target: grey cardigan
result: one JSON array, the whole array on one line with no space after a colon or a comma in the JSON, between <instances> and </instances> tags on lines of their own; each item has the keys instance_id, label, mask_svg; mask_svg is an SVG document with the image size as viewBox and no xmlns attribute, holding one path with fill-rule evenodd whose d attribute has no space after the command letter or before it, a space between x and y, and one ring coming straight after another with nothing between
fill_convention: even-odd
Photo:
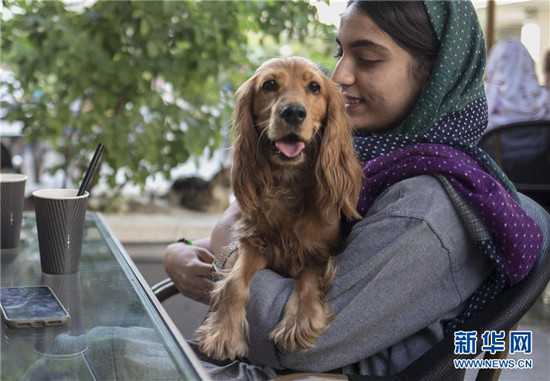
<instances>
[{"instance_id":1,"label":"grey cardigan","mask_svg":"<svg viewBox=\"0 0 550 381\"><path fill-rule=\"evenodd\" d=\"M378 197L365 218L354 226L342 252L337 255L337 274L329 294L329 301L335 316L327 331L318 339L314 348L304 352L283 353L277 349L269 338L269 334L281 318L287 301L294 287L294 281L269 270L258 272L253 279L247 313L249 324L249 363L235 361L222 366L204 362L214 380L262 380L274 377L277 369L290 369L298 371L324 372L340 368L346 373L381 375L393 374L404 368L443 338L443 320L456 316L463 309L465 302L491 272L492 264L475 250L449 198L437 179L429 176L420 176L397 182Z\"/></svg>"}]
</instances>

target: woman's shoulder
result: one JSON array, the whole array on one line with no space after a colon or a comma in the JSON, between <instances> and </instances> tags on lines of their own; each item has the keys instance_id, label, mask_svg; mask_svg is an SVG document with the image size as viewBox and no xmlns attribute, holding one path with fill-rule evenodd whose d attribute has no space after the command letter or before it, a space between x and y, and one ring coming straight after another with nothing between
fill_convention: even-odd
<instances>
[{"instance_id":1,"label":"woman's shoulder","mask_svg":"<svg viewBox=\"0 0 550 381\"><path fill-rule=\"evenodd\" d=\"M441 184L437 178L429 175L422 175L405 179L398 182L389 187L381 194L377 198L373 204L367 216L369 215L382 213L390 216L399 216L423 219L432 219L438 216L449 217L449 212L454 210L452 202Z\"/></svg>"},{"instance_id":2,"label":"woman's shoulder","mask_svg":"<svg viewBox=\"0 0 550 381\"><path fill-rule=\"evenodd\" d=\"M398 219L407 220L411 223L425 224L430 232L435 235L444 247L451 251L463 251L468 240L466 230L450 198L438 179L432 176L423 175L402 180L394 184L387 189L377 198L362 222L366 224L376 221L387 219L389 223Z\"/></svg>"},{"instance_id":3,"label":"woman's shoulder","mask_svg":"<svg viewBox=\"0 0 550 381\"><path fill-rule=\"evenodd\" d=\"M422 259L431 258L426 261L435 261L446 258L456 288L462 300L473 292L490 271L491 265L488 259L480 255L474 246L451 200L442 185L436 177L425 175L405 179L396 183L390 187L378 197L361 224L363 228L355 235L358 239L363 232L363 240L372 239L373 231L367 227L371 224L378 226L383 225L388 233L393 235L391 245L398 248L397 252L404 256L408 256L417 249L422 251ZM396 242L401 240L408 240L399 246ZM381 239L382 232L376 239ZM431 246L427 246L427 242L431 242ZM443 258L440 254L446 254Z\"/></svg>"}]
</instances>

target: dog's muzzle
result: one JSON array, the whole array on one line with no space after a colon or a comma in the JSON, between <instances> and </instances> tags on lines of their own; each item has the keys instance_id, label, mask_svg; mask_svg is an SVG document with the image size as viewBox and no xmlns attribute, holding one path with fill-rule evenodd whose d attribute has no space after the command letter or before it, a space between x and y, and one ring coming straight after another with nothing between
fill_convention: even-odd
<instances>
[{"instance_id":1,"label":"dog's muzzle","mask_svg":"<svg viewBox=\"0 0 550 381\"><path fill-rule=\"evenodd\" d=\"M298 103L291 103L282 107L280 111L280 117L290 125L293 126L300 126L305 119L307 115L306 110L304 106Z\"/></svg>"}]
</instances>

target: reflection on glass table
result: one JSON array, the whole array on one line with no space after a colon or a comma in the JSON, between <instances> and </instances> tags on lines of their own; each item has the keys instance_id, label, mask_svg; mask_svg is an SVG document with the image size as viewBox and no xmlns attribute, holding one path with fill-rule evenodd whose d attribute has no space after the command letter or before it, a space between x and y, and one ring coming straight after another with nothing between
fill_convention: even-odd
<instances>
[{"instance_id":1,"label":"reflection on glass table","mask_svg":"<svg viewBox=\"0 0 550 381\"><path fill-rule=\"evenodd\" d=\"M195 380L208 379L195 356L160 305L118 241L112 234L99 215L88 212L86 222L80 269L80 273L63 275L51 275L41 273L35 218L33 214L25 214L22 225L21 243L17 251L1 252L1 287L18 287L46 285L52 289L69 312L71 319L64 326L39 328L9 328L2 322L0 349L2 380Z\"/></svg>"}]
</instances>

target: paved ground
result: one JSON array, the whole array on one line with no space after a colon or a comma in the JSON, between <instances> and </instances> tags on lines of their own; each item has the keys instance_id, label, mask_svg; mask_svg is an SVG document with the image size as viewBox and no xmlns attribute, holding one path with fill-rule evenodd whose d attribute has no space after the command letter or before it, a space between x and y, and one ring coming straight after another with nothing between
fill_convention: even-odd
<instances>
[{"instance_id":1,"label":"paved ground","mask_svg":"<svg viewBox=\"0 0 550 381\"><path fill-rule=\"evenodd\" d=\"M103 214L108 224L121 242L135 244L139 243L150 244L160 244L174 241L183 236L192 239L207 236L216 222L221 216L217 214L209 214L186 211L182 211L165 215L137 214Z\"/></svg>"},{"instance_id":2,"label":"paved ground","mask_svg":"<svg viewBox=\"0 0 550 381\"><path fill-rule=\"evenodd\" d=\"M143 214L115 215L104 215L107 222L115 234L121 241L151 285L166 277L162 264L162 255L164 247L169 243L183 236L192 239L207 236L220 215L208 215L182 211L163 216ZM541 298L522 320L518 329L527 329L533 331L534 348L531 356L514 356L518 358L533 358L534 368L530 370L512 370L502 371L500 381L550 381L550 303L544 304ZM182 296L173 298L165 303L165 307L185 337L190 337L206 313L206 307ZM465 380L475 380L476 373L468 371ZM550 285L547 289L550 298Z\"/></svg>"}]
</instances>

